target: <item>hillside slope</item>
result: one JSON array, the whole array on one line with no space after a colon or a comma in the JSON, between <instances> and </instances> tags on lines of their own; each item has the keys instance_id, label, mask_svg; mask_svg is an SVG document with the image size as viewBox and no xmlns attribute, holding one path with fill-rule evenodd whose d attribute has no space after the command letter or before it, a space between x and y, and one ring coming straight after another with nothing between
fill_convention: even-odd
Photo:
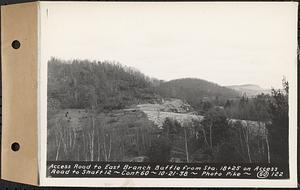
<instances>
[{"instance_id":1,"label":"hillside slope","mask_svg":"<svg viewBox=\"0 0 300 190\"><path fill-rule=\"evenodd\" d=\"M219 100L239 97L241 95L236 91L205 80L192 78L182 78L184 79L179 79L173 80L166 82L161 83L159 87L159 91L162 96L166 97L177 98L185 100L191 105L195 107L204 99Z\"/></svg>"},{"instance_id":2,"label":"hillside slope","mask_svg":"<svg viewBox=\"0 0 300 190\"><path fill-rule=\"evenodd\" d=\"M48 101L49 105L57 106L63 108L77 108L79 109L95 107L101 110L106 110L121 109L131 105L146 102L152 102L160 98L155 91L153 79L151 79L135 69L127 67L117 63L105 61L103 62L94 62L83 60L64 61L52 58L48 63Z\"/></svg>"}]
</instances>

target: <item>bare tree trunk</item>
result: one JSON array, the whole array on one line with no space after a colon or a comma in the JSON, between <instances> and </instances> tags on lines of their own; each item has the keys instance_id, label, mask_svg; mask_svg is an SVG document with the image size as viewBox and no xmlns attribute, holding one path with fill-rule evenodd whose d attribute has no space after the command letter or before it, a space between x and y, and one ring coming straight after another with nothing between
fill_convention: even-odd
<instances>
[{"instance_id":1,"label":"bare tree trunk","mask_svg":"<svg viewBox=\"0 0 300 190\"><path fill-rule=\"evenodd\" d=\"M268 163L270 163L270 153L269 146L268 133L267 134L265 140L266 138L267 152Z\"/></svg>"},{"instance_id":2,"label":"bare tree trunk","mask_svg":"<svg viewBox=\"0 0 300 190\"><path fill-rule=\"evenodd\" d=\"M94 138L95 134L94 129L94 116L92 112L92 118L91 116L92 120L92 127L91 142L91 161L94 161Z\"/></svg>"},{"instance_id":3,"label":"bare tree trunk","mask_svg":"<svg viewBox=\"0 0 300 190\"><path fill-rule=\"evenodd\" d=\"M202 128L203 136L204 136L204 140L207 146L210 146L207 140L206 133L204 128Z\"/></svg>"},{"instance_id":4,"label":"bare tree trunk","mask_svg":"<svg viewBox=\"0 0 300 190\"><path fill-rule=\"evenodd\" d=\"M241 152L244 156L243 142L242 138L242 134L243 130L242 132L243 128L241 127L240 126L239 132L240 140Z\"/></svg>"},{"instance_id":5,"label":"bare tree trunk","mask_svg":"<svg viewBox=\"0 0 300 190\"><path fill-rule=\"evenodd\" d=\"M260 140L262 141L261 144L262 154L265 155L265 151L264 142L263 140L265 139Z\"/></svg>"},{"instance_id":6,"label":"bare tree trunk","mask_svg":"<svg viewBox=\"0 0 300 190\"><path fill-rule=\"evenodd\" d=\"M97 143L98 153L97 157L97 161L100 161L101 151L101 146L100 148L101 145L100 140L99 136L100 138L99 131L98 129L98 134Z\"/></svg>"},{"instance_id":7,"label":"bare tree trunk","mask_svg":"<svg viewBox=\"0 0 300 190\"><path fill-rule=\"evenodd\" d=\"M140 149L139 136L139 128L138 128L134 131L136 131L136 145L138 153L139 156L140 154Z\"/></svg>"},{"instance_id":8,"label":"bare tree trunk","mask_svg":"<svg viewBox=\"0 0 300 190\"><path fill-rule=\"evenodd\" d=\"M92 134L90 133L88 133L88 149L89 161L92 161L92 157L91 152L92 154L91 148L92 150L91 146L92 148L92 142L91 144L92 138Z\"/></svg>"},{"instance_id":9,"label":"bare tree trunk","mask_svg":"<svg viewBox=\"0 0 300 190\"><path fill-rule=\"evenodd\" d=\"M63 150L64 156L68 155L67 154L67 139L68 141L66 134L65 130L61 133L63 133L62 137L63 136L62 140Z\"/></svg>"},{"instance_id":10,"label":"bare tree trunk","mask_svg":"<svg viewBox=\"0 0 300 190\"><path fill-rule=\"evenodd\" d=\"M158 111L157 114L157 122L159 125L160 121L160 109L156 110Z\"/></svg>"},{"instance_id":11,"label":"bare tree trunk","mask_svg":"<svg viewBox=\"0 0 300 190\"><path fill-rule=\"evenodd\" d=\"M188 147L187 140L186 127L184 127L185 143L185 147L186 157L187 163L189 163L189 158Z\"/></svg>"},{"instance_id":12,"label":"bare tree trunk","mask_svg":"<svg viewBox=\"0 0 300 190\"><path fill-rule=\"evenodd\" d=\"M211 123L209 127L210 131L210 144L211 150L213 146L212 143L212 125Z\"/></svg>"},{"instance_id":13,"label":"bare tree trunk","mask_svg":"<svg viewBox=\"0 0 300 190\"><path fill-rule=\"evenodd\" d=\"M86 154L86 144L85 140L86 142L84 131L82 134L83 139L82 137L83 141L83 160L86 161L87 161Z\"/></svg>"},{"instance_id":14,"label":"bare tree trunk","mask_svg":"<svg viewBox=\"0 0 300 190\"><path fill-rule=\"evenodd\" d=\"M260 146L260 139L261 138L257 137L257 146L258 152L261 156L262 152Z\"/></svg>"},{"instance_id":15,"label":"bare tree trunk","mask_svg":"<svg viewBox=\"0 0 300 190\"><path fill-rule=\"evenodd\" d=\"M141 136L142 134L141 138L142 136L142 143L143 151L147 150L146 149L145 140L145 132L143 128L141 131Z\"/></svg>"},{"instance_id":16,"label":"bare tree trunk","mask_svg":"<svg viewBox=\"0 0 300 190\"><path fill-rule=\"evenodd\" d=\"M59 152L61 144L61 142L62 138L60 138L58 146L56 153L56 157L55 160L57 161L59 156Z\"/></svg>"},{"instance_id":17,"label":"bare tree trunk","mask_svg":"<svg viewBox=\"0 0 300 190\"><path fill-rule=\"evenodd\" d=\"M73 130L73 135L74 133L73 137L72 148L73 151L76 147L77 136L76 131Z\"/></svg>"},{"instance_id":18,"label":"bare tree trunk","mask_svg":"<svg viewBox=\"0 0 300 190\"><path fill-rule=\"evenodd\" d=\"M121 129L121 135L120 142L121 152L121 156L120 160L123 161L125 152L124 147L124 138L125 134L123 129Z\"/></svg>"},{"instance_id":19,"label":"bare tree trunk","mask_svg":"<svg viewBox=\"0 0 300 190\"><path fill-rule=\"evenodd\" d=\"M111 140L111 136L110 134L109 143L109 149L107 162L108 161L110 160L111 152L112 141Z\"/></svg>"},{"instance_id":20,"label":"bare tree trunk","mask_svg":"<svg viewBox=\"0 0 300 190\"><path fill-rule=\"evenodd\" d=\"M106 134L104 134L104 141L103 145L104 147L104 151L105 161L108 161L107 153L106 146L106 137L105 139Z\"/></svg>"},{"instance_id":21,"label":"bare tree trunk","mask_svg":"<svg viewBox=\"0 0 300 190\"><path fill-rule=\"evenodd\" d=\"M260 160L263 160L265 156L264 147L264 140L263 142L264 137L263 135L260 139L260 136L257 137L258 141L258 148L260 155ZM258 121L258 125L260 130L262 128L261 124L263 123L260 121Z\"/></svg>"},{"instance_id":22,"label":"bare tree trunk","mask_svg":"<svg viewBox=\"0 0 300 190\"><path fill-rule=\"evenodd\" d=\"M243 130L244 132L244 134L246 142L247 151L249 162L252 163L250 151L249 142L249 135L248 128L247 126L245 130Z\"/></svg>"},{"instance_id":23,"label":"bare tree trunk","mask_svg":"<svg viewBox=\"0 0 300 190\"><path fill-rule=\"evenodd\" d=\"M74 141L74 132L73 128L71 128L70 133L70 151L72 152Z\"/></svg>"},{"instance_id":24,"label":"bare tree trunk","mask_svg":"<svg viewBox=\"0 0 300 190\"><path fill-rule=\"evenodd\" d=\"M80 161L79 154L80 147L79 149L80 146L78 146L77 149L77 154L76 159L77 157L76 161Z\"/></svg>"}]
</instances>

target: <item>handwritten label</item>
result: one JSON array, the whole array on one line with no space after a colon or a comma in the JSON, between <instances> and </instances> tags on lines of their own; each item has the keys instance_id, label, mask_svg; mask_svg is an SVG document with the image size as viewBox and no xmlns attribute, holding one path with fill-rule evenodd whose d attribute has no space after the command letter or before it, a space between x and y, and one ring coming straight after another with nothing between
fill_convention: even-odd
<instances>
[{"instance_id":1,"label":"handwritten label","mask_svg":"<svg viewBox=\"0 0 300 190\"><path fill-rule=\"evenodd\" d=\"M130 163L119 162L121 163L113 162L109 163L97 162L48 162L47 167L47 176L52 177L124 177L122 178L131 177L149 177L184 178L221 178L254 179L286 179L289 177L288 166L270 166L270 164L266 165L242 164L238 165L234 164L200 164L168 163L164 164L158 163L136 163L128 162Z\"/></svg>"}]
</instances>

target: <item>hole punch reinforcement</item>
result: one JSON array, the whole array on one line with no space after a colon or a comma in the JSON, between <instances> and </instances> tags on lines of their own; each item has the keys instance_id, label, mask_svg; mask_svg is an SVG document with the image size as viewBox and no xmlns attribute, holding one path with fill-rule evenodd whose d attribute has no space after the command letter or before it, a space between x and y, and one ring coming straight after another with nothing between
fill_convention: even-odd
<instances>
[{"instance_id":1,"label":"hole punch reinforcement","mask_svg":"<svg viewBox=\"0 0 300 190\"><path fill-rule=\"evenodd\" d=\"M17 151L21 148L20 147L19 143L15 142L13 143L12 143L11 148L13 151Z\"/></svg>"},{"instance_id":2,"label":"hole punch reinforcement","mask_svg":"<svg viewBox=\"0 0 300 190\"><path fill-rule=\"evenodd\" d=\"M11 45L13 45L11 46L15 49L19 49L21 45L21 44L18 40L14 40Z\"/></svg>"}]
</instances>

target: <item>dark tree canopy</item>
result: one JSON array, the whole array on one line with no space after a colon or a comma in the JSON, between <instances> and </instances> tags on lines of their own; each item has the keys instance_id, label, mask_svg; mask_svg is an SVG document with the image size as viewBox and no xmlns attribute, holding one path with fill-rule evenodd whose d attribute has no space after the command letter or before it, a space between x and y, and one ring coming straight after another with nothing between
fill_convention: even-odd
<instances>
[{"instance_id":1,"label":"dark tree canopy","mask_svg":"<svg viewBox=\"0 0 300 190\"><path fill-rule=\"evenodd\" d=\"M210 131L209 127L210 128L211 126L211 130L212 146L214 146L222 143L225 142L228 137L229 126L225 112L222 110L217 108L215 109L211 109L205 116L203 121L202 122L203 125L207 131Z\"/></svg>"},{"instance_id":2,"label":"dark tree canopy","mask_svg":"<svg viewBox=\"0 0 300 190\"><path fill-rule=\"evenodd\" d=\"M271 118L271 122L268 126L269 135L270 139L270 146L272 155L271 157L271 161L274 162L284 163L288 163L288 161L289 155L288 157L289 149L288 143L289 135L288 137L289 130L288 103L288 99L289 87L288 83L284 78L283 80L283 90L278 90L272 89L272 98L269 102L270 107L269 108L269 113Z\"/></svg>"},{"instance_id":3,"label":"dark tree canopy","mask_svg":"<svg viewBox=\"0 0 300 190\"><path fill-rule=\"evenodd\" d=\"M171 145L169 141L166 137L162 136L159 136L158 138L154 140L154 141L150 147L147 153L147 157L148 156L150 161L153 162L168 162L170 158L171 154Z\"/></svg>"},{"instance_id":4,"label":"dark tree canopy","mask_svg":"<svg viewBox=\"0 0 300 190\"><path fill-rule=\"evenodd\" d=\"M154 101L159 96L155 92L155 79L151 79L140 72L132 68L126 67L118 63L110 62L106 61L102 62L93 62L85 60L62 61L58 59L52 58L48 63L48 97L52 102L56 102L63 108L88 108L94 106L101 110L105 110L120 109L130 105L135 104Z\"/></svg>"}]
</instances>

